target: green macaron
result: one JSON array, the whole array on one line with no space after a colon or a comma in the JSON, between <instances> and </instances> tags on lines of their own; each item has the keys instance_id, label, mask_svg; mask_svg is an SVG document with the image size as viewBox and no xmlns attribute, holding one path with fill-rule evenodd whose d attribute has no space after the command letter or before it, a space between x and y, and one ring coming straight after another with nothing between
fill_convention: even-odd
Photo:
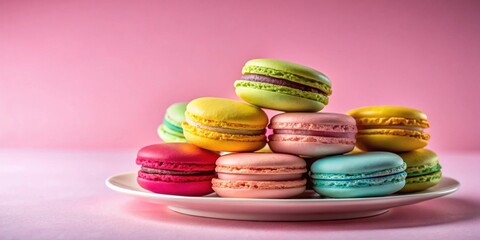
<instances>
[{"instance_id":1,"label":"green macaron","mask_svg":"<svg viewBox=\"0 0 480 240\"><path fill-rule=\"evenodd\" d=\"M439 183L442 177L441 166L440 166L437 154L430 150L426 149L418 149L418 150L402 153L399 154L407 165L407 169L406 170L407 174L406 183L405 187L400 190L400 192L412 192L421 191L429 188Z\"/></svg>"},{"instance_id":2,"label":"green macaron","mask_svg":"<svg viewBox=\"0 0 480 240\"><path fill-rule=\"evenodd\" d=\"M158 127L157 132L161 139L165 142L187 142L183 135L182 122L185 121L185 116L184 116L186 108L187 103L175 103L168 107L162 124Z\"/></svg>"},{"instance_id":3,"label":"green macaron","mask_svg":"<svg viewBox=\"0 0 480 240\"><path fill-rule=\"evenodd\" d=\"M247 62L242 70L242 77L234 83L236 94L242 99L247 102L260 107L288 112L314 112L322 110L328 103L328 96L332 93L330 80L323 73L308 67L297 64L279 60L269 59L254 59Z\"/></svg>"}]
</instances>

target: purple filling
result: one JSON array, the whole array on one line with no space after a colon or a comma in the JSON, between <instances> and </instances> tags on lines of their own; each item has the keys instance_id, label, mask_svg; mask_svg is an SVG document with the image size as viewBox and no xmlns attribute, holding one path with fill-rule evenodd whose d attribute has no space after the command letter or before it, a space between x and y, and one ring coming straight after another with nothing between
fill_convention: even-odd
<instances>
[{"instance_id":1,"label":"purple filling","mask_svg":"<svg viewBox=\"0 0 480 240\"><path fill-rule=\"evenodd\" d=\"M356 133L352 132L333 132L321 131L303 130L283 129L274 130L274 134L281 134L296 135L317 136L325 137L342 138L354 138Z\"/></svg>"},{"instance_id":2,"label":"purple filling","mask_svg":"<svg viewBox=\"0 0 480 240\"><path fill-rule=\"evenodd\" d=\"M272 77L268 76L253 74L246 74L241 77L241 80L245 80L255 82L260 82L272 84L282 86L288 87L300 90L305 91L311 92L319 94L325 94L319 89L304 85L294 82L282 79Z\"/></svg>"}]
</instances>

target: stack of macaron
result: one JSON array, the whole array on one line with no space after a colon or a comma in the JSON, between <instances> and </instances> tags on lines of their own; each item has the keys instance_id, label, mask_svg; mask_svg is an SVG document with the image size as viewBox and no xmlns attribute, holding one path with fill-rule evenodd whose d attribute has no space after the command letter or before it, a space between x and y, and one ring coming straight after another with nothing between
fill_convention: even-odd
<instances>
[{"instance_id":1,"label":"stack of macaron","mask_svg":"<svg viewBox=\"0 0 480 240\"><path fill-rule=\"evenodd\" d=\"M357 147L363 151L386 151L398 154L406 164L406 170L407 176L405 185L399 192L412 192L424 190L439 183L442 176L437 154L430 150L424 148L428 143L430 135L423 130L430 127L426 114L416 109L397 106L370 106L351 110L347 113L355 118L359 130L357 134Z\"/></svg>"},{"instance_id":2,"label":"stack of macaron","mask_svg":"<svg viewBox=\"0 0 480 240\"><path fill-rule=\"evenodd\" d=\"M246 102L214 97L201 97L186 103L173 104L167 110L162 124L157 131L165 143L148 146L140 150L137 157L137 164L141 165L137 180L143 188L158 193L191 196L199 196L214 192L220 197L249 198L290 198L302 194L310 184L316 192L325 197L366 197L387 195L401 190L408 191L423 189L432 185L422 183L405 187L405 181L418 182L440 176L438 160L425 161L424 154L435 160L433 152L405 152L424 147L428 138L420 129L428 126L426 120L400 120L396 117L373 120L366 116L351 112L347 114L318 112L326 106L332 93L330 80L322 73L311 68L293 63L271 59L255 59L247 62L242 70L242 76L234 83L236 95ZM262 108L285 112L269 118ZM380 127L384 123L395 124L404 123L401 127ZM395 140L395 136L401 139L412 136L417 142ZM351 153L355 146L363 150L359 153ZM392 133L393 138L382 137L382 133ZM266 137L267 127L272 132ZM398 133L398 128L408 133ZM400 156L391 152L402 152ZM384 148L375 147L383 144Z\"/></svg>"}]
</instances>

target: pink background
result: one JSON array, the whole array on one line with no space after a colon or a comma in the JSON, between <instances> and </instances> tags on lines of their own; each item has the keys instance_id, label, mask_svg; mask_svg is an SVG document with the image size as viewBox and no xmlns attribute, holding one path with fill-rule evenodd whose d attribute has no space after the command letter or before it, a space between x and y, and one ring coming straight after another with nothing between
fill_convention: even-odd
<instances>
[{"instance_id":1,"label":"pink background","mask_svg":"<svg viewBox=\"0 0 480 240\"><path fill-rule=\"evenodd\" d=\"M432 127L428 131L432 136L430 148L452 151L459 150L479 150L480 128L476 128L479 109L480 43L480 1L474 1L74 1L5 1L0 1L0 148L65 148L78 149L135 148L157 141L156 128L161 121L166 107L175 101L185 101L202 96L235 97L233 84L246 60L262 57L284 59L316 68L331 78L334 92L326 111L339 112L366 105L394 104L418 108L428 114Z\"/></svg>"}]
</instances>

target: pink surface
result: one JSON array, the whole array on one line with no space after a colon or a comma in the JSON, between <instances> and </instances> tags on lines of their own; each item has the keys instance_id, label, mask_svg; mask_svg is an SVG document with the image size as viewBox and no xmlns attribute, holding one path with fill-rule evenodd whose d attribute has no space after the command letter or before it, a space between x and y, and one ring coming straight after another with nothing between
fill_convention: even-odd
<instances>
[{"instance_id":1,"label":"pink surface","mask_svg":"<svg viewBox=\"0 0 480 240\"><path fill-rule=\"evenodd\" d=\"M95 0L73 1L48 0L44 1L0 1L0 147L106 148L139 147L159 141L155 131L168 105L202 96L235 97L233 82L241 76L241 68L247 60L260 57L277 58L300 63L322 71L332 80L333 94L325 111L342 112L361 106L386 104L410 106L426 112L432 125L428 132L433 136L429 148L443 150L476 150L480 141L480 128L476 127L480 111L477 105L479 101L480 49L480 2L473 0L373 1L234 1L99 1Z\"/></svg>"},{"instance_id":2,"label":"pink surface","mask_svg":"<svg viewBox=\"0 0 480 240\"><path fill-rule=\"evenodd\" d=\"M82 239L223 239L227 236L232 239L310 239L314 236L330 239L419 239L477 239L480 234L480 193L478 189L478 175L475 169L480 169L480 153L470 154L439 152L444 175L455 178L462 184L460 190L452 195L413 205L395 208L386 214L375 217L351 220L316 222L256 222L223 220L193 217L176 213L161 205L144 202L109 190L103 183L106 178L112 175L138 169L133 160L136 156L136 149L121 152L37 151L0 150L0 234L3 239L78 239L80 235Z\"/></svg>"}]
</instances>

